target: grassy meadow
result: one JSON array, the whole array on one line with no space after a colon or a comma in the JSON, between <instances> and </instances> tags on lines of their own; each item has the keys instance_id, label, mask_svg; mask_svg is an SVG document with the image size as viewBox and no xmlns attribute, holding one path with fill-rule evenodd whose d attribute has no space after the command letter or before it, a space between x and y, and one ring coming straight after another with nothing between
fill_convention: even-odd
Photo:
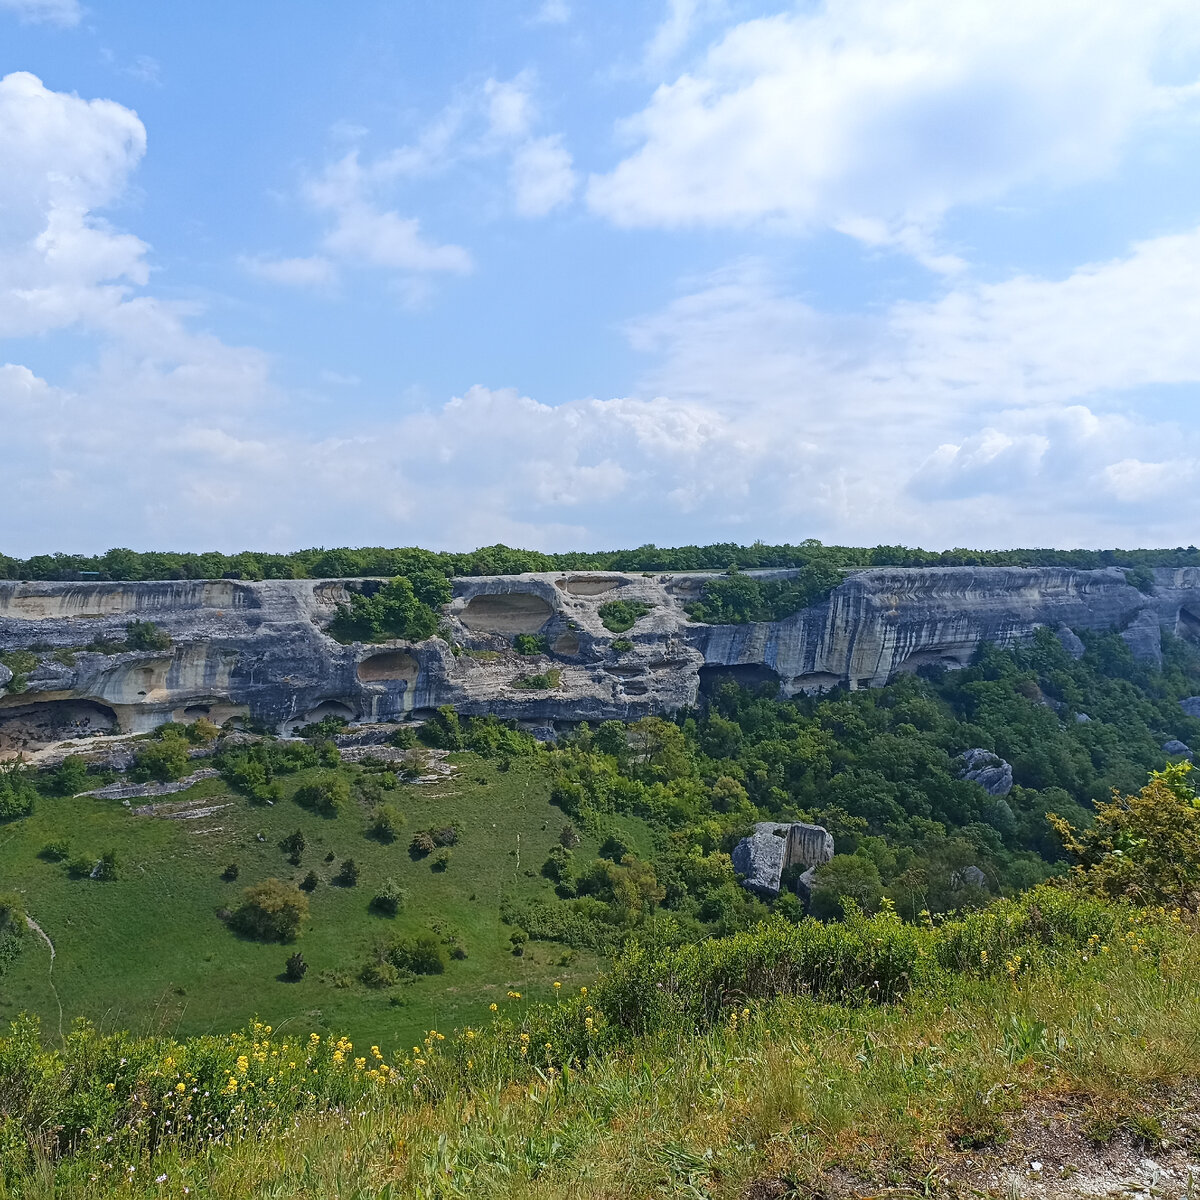
<instances>
[{"instance_id":1,"label":"grassy meadow","mask_svg":"<svg viewBox=\"0 0 1200 1200\"><path fill-rule=\"evenodd\" d=\"M528 943L516 958L500 910L502 898L553 895L538 870L567 820L549 801L549 780L518 761L507 771L471 753L458 753L453 776L435 782L402 784L386 796L406 817L405 827L390 845L366 836L366 808L356 801L338 818L324 818L290 799L316 772L283 776L284 799L272 806L252 804L214 778L159 802L170 809L194 799L227 806L199 821L131 814L118 800L43 799L32 816L0 827L0 880L18 894L57 948L52 977L66 1022L84 1015L103 1029L185 1036L239 1027L258 1014L278 1025L330 1031L389 1047L409 1044L420 1031L475 1021L511 989L534 998L550 995L554 979L574 986L594 976L600 965L593 955L543 942ZM322 880L310 897L310 918L293 944L261 943L238 937L216 914L236 907L244 888L271 876L299 883L311 869ZM450 960L447 970L386 991L369 990L356 979L377 938L431 929L456 936L468 957ZM0 981L0 1023L26 1011L40 1016L48 1033L57 1032L59 1018L45 944L32 938ZM70 878L65 865L38 857L43 845L67 838L72 856L116 850L121 876L113 883ZM413 861L407 848L413 831L454 822L463 828L445 872L432 869L432 856ZM389 877L407 892L404 908L394 920L369 912L370 899ZM299 866L292 866L278 842L299 829L307 842ZM284 961L298 948L310 968L300 983L283 980ZM342 887L331 882L347 857L361 868L358 886ZM234 882L221 877L231 862L240 868ZM633 817L621 823L643 838ZM597 849L587 834L580 853ZM359 767L338 768L353 780Z\"/></svg>"}]
</instances>

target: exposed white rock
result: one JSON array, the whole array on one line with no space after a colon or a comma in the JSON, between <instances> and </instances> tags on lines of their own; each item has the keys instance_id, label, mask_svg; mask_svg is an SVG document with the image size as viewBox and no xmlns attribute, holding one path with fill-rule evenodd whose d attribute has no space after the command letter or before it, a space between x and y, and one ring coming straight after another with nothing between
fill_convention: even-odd
<instances>
[{"instance_id":1,"label":"exposed white rock","mask_svg":"<svg viewBox=\"0 0 1200 1200\"><path fill-rule=\"evenodd\" d=\"M833 837L822 827L804 823L787 823L765 822L756 825L752 834L740 841L733 850L731 857L735 872L742 878L743 886L769 898L778 897L784 872L790 867L799 866L807 868L798 881L805 894L815 868L830 860L834 853Z\"/></svg>"},{"instance_id":2,"label":"exposed white rock","mask_svg":"<svg viewBox=\"0 0 1200 1200\"><path fill-rule=\"evenodd\" d=\"M982 748L972 748L960 754L960 765L959 778L978 783L990 796L1001 797L1007 795L1013 786L1013 770L1010 764L992 752Z\"/></svg>"}]
</instances>

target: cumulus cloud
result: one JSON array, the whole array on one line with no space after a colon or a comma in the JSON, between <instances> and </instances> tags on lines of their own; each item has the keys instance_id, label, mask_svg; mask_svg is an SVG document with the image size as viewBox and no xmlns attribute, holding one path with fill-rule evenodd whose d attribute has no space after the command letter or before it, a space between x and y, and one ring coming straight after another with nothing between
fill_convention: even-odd
<instances>
[{"instance_id":1,"label":"cumulus cloud","mask_svg":"<svg viewBox=\"0 0 1200 1200\"><path fill-rule=\"evenodd\" d=\"M287 286L306 287L324 287L334 283L337 271L329 258L318 255L307 257L275 258L243 256L240 261L243 268L253 275L267 281Z\"/></svg>"},{"instance_id":2,"label":"cumulus cloud","mask_svg":"<svg viewBox=\"0 0 1200 1200\"><path fill-rule=\"evenodd\" d=\"M145 152L146 134L134 112L108 100L85 101L76 96L49 91L34 74L17 72L0 79L0 215L0 337L39 333L92 318L120 301L130 284L145 284L148 272L145 257L148 247L135 236L117 231L96 212L120 200L129 176Z\"/></svg>"},{"instance_id":3,"label":"cumulus cloud","mask_svg":"<svg viewBox=\"0 0 1200 1200\"><path fill-rule=\"evenodd\" d=\"M575 191L577 180L570 153L563 147L561 137L556 135L528 140L514 151L511 168L511 178L514 208L519 215L526 217L540 217L570 202Z\"/></svg>"},{"instance_id":4,"label":"cumulus cloud","mask_svg":"<svg viewBox=\"0 0 1200 1200\"><path fill-rule=\"evenodd\" d=\"M624 124L623 134L636 147L612 171L591 177L587 195L592 209L623 227L739 226L766 221L799 231L832 226L871 244L894 243L927 255L929 230L954 206L997 199L1023 184L1067 184L1099 175L1113 168L1135 126L1195 100L1195 89L1160 80L1158 64L1168 49L1192 62L1200 34L1200 14L1190 0L1151 0L1133 7L1122 0L1019 0L1001 7L987 0L825 0L821 4L734 25L688 71L657 89L647 106ZM697 0L678 0L662 36L685 26ZM930 256L933 266L957 266Z\"/></svg>"},{"instance_id":5,"label":"cumulus cloud","mask_svg":"<svg viewBox=\"0 0 1200 1200\"><path fill-rule=\"evenodd\" d=\"M83 9L78 0L0 0L0 11L12 12L22 21L32 23L47 23L67 28L77 26L83 17Z\"/></svg>"}]
</instances>

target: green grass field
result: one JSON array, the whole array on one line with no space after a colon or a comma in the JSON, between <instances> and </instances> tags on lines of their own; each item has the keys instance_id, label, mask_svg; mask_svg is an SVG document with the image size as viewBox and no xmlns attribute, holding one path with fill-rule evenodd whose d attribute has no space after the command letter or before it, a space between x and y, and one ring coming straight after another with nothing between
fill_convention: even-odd
<instances>
[{"instance_id":1,"label":"green grass field","mask_svg":"<svg viewBox=\"0 0 1200 1200\"><path fill-rule=\"evenodd\" d=\"M549 802L549 780L517 762L508 772L470 753L454 755L456 774L438 783L403 784L388 795L408 822L400 837L388 846L366 836L366 809L356 801L339 818L323 819L289 798L313 773L284 777L285 799L273 806L253 805L212 779L163 802L203 799L229 806L199 821L134 815L117 800L42 800L32 817L0 826L0 881L23 895L28 911L56 944L53 979L67 1024L81 1015L106 1028L189 1035L231 1029L258 1015L277 1026L332 1031L387 1048L404 1047L429 1028L448 1028L486 1019L489 1003L517 990L529 999L551 996L553 980L576 986L592 979L602 966L595 956L578 951L564 964L564 947L542 942L526 944L524 957L515 957L500 912L503 897L553 896L539 869L566 820ZM260 944L237 937L216 914L236 906L245 887L271 876L300 882L311 868L322 880L310 897L311 916L294 944ZM450 961L446 972L381 992L364 987L356 977L377 938L431 928L458 936L468 958ZM0 1022L24 1012L38 1013L48 1035L57 1031L59 1019L45 944L32 937L0 982ZM121 877L113 882L69 879L65 865L37 857L46 842L68 838L72 855L117 851ZM458 821L464 832L444 873L431 870L431 858L412 861L407 845L414 830ZM395 920L372 915L368 902L388 877L407 891L406 906ZM299 867L291 866L278 841L298 828L308 842ZM285 960L299 948L310 968L301 983L282 980ZM362 871L356 888L329 884L345 858L353 858ZM577 853L585 860L596 852L597 838L586 838ZM235 883L220 878L229 863L240 866ZM352 779L360 768L342 767Z\"/></svg>"}]
</instances>

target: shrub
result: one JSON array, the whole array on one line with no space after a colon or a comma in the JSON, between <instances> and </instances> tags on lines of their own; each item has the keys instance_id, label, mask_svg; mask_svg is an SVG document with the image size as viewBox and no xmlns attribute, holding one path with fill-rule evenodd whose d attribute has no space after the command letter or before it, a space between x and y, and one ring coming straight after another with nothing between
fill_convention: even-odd
<instances>
[{"instance_id":1,"label":"shrub","mask_svg":"<svg viewBox=\"0 0 1200 1200\"><path fill-rule=\"evenodd\" d=\"M553 690L558 688L561 680L561 668L550 668L546 672L518 677L512 684L513 687L522 690Z\"/></svg>"},{"instance_id":2,"label":"shrub","mask_svg":"<svg viewBox=\"0 0 1200 1200\"><path fill-rule=\"evenodd\" d=\"M1134 795L1122 795L1114 789L1113 800L1095 804L1095 826L1079 832L1057 814L1046 814L1076 863L1072 874L1078 885L1107 896L1122 897L1142 905L1178 906L1195 912L1200 906L1200 800L1191 783L1192 763L1183 761L1151 773L1150 781Z\"/></svg>"},{"instance_id":3,"label":"shrub","mask_svg":"<svg viewBox=\"0 0 1200 1200\"><path fill-rule=\"evenodd\" d=\"M294 865L299 865L302 854L306 846L306 840L302 831L296 830L279 841L279 846L288 856L290 862Z\"/></svg>"},{"instance_id":4,"label":"shrub","mask_svg":"<svg viewBox=\"0 0 1200 1200\"><path fill-rule=\"evenodd\" d=\"M262 941L291 941L298 935L302 923L309 915L309 899L298 887L273 877L244 890L242 903L231 917L231 925L246 937Z\"/></svg>"},{"instance_id":5,"label":"shrub","mask_svg":"<svg viewBox=\"0 0 1200 1200\"><path fill-rule=\"evenodd\" d=\"M571 850L577 847L581 841L581 836L576 828L572 823L568 822L563 827L559 835L559 844L566 849Z\"/></svg>"},{"instance_id":6,"label":"shrub","mask_svg":"<svg viewBox=\"0 0 1200 1200\"><path fill-rule=\"evenodd\" d=\"M396 840L405 822L405 816L394 805L385 803L378 806L372 814L368 828L368 835L381 842L390 844Z\"/></svg>"},{"instance_id":7,"label":"shrub","mask_svg":"<svg viewBox=\"0 0 1200 1200\"><path fill-rule=\"evenodd\" d=\"M413 859L424 857L434 851L436 844L429 831L418 831L411 839L409 847L410 855Z\"/></svg>"},{"instance_id":8,"label":"shrub","mask_svg":"<svg viewBox=\"0 0 1200 1200\"><path fill-rule=\"evenodd\" d=\"M346 808L350 801L350 790L348 782L340 775L331 771L323 774L316 780L298 789L293 798L299 804L330 818L335 818Z\"/></svg>"},{"instance_id":9,"label":"shrub","mask_svg":"<svg viewBox=\"0 0 1200 1200\"><path fill-rule=\"evenodd\" d=\"M634 648L634 642L626 638L615 638L610 644L610 649L617 654L626 653Z\"/></svg>"},{"instance_id":10,"label":"shrub","mask_svg":"<svg viewBox=\"0 0 1200 1200\"><path fill-rule=\"evenodd\" d=\"M67 864L67 871L70 878L77 879L91 878L90 877L97 864L97 860L83 855L78 855Z\"/></svg>"},{"instance_id":11,"label":"shrub","mask_svg":"<svg viewBox=\"0 0 1200 1200\"><path fill-rule=\"evenodd\" d=\"M525 633L514 635L513 646L517 653L523 655L536 655L546 653L548 646L548 639L544 636Z\"/></svg>"},{"instance_id":12,"label":"shrub","mask_svg":"<svg viewBox=\"0 0 1200 1200\"><path fill-rule=\"evenodd\" d=\"M159 628L154 622L135 619L126 625L126 645L130 650L147 651L163 651L171 647L172 640L169 634Z\"/></svg>"},{"instance_id":13,"label":"shrub","mask_svg":"<svg viewBox=\"0 0 1200 1200\"><path fill-rule=\"evenodd\" d=\"M286 961L284 974L286 979L291 982L299 982L307 972L308 966L301 953L298 951L289 956Z\"/></svg>"},{"instance_id":14,"label":"shrub","mask_svg":"<svg viewBox=\"0 0 1200 1200\"><path fill-rule=\"evenodd\" d=\"M360 972L360 980L365 986L375 989L383 989L394 986L400 981L400 971L389 961L367 963Z\"/></svg>"},{"instance_id":15,"label":"shrub","mask_svg":"<svg viewBox=\"0 0 1200 1200\"><path fill-rule=\"evenodd\" d=\"M304 892L309 893L313 892L319 886L319 879L314 871L310 870L303 879L299 886Z\"/></svg>"},{"instance_id":16,"label":"shrub","mask_svg":"<svg viewBox=\"0 0 1200 1200\"><path fill-rule=\"evenodd\" d=\"M29 816L33 811L38 793L34 785L31 773L20 762L0 763L0 822Z\"/></svg>"},{"instance_id":17,"label":"shrub","mask_svg":"<svg viewBox=\"0 0 1200 1200\"><path fill-rule=\"evenodd\" d=\"M27 926L24 905L20 896L14 892L0 892L0 938L6 935L21 936L25 933Z\"/></svg>"},{"instance_id":18,"label":"shrub","mask_svg":"<svg viewBox=\"0 0 1200 1200\"><path fill-rule=\"evenodd\" d=\"M360 872L359 867L353 859L345 859L333 881L336 885L344 887L353 887L358 885Z\"/></svg>"},{"instance_id":19,"label":"shrub","mask_svg":"<svg viewBox=\"0 0 1200 1200\"><path fill-rule=\"evenodd\" d=\"M72 797L87 789L89 781L87 764L80 755L68 755L58 766L48 773L46 789L56 796Z\"/></svg>"},{"instance_id":20,"label":"shrub","mask_svg":"<svg viewBox=\"0 0 1200 1200\"><path fill-rule=\"evenodd\" d=\"M232 882L237 880L240 873L240 869L238 863L231 863L227 865L222 873L221 878L227 882Z\"/></svg>"},{"instance_id":21,"label":"shrub","mask_svg":"<svg viewBox=\"0 0 1200 1200\"><path fill-rule=\"evenodd\" d=\"M431 863L431 870L438 872L443 872L447 870L452 856L451 851L447 849L442 849L434 857Z\"/></svg>"},{"instance_id":22,"label":"shrub","mask_svg":"<svg viewBox=\"0 0 1200 1200\"><path fill-rule=\"evenodd\" d=\"M440 847L456 845L460 841L461 826L456 822L448 826L436 827L429 831L435 845Z\"/></svg>"},{"instance_id":23,"label":"shrub","mask_svg":"<svg viewBox=\"0 0 1200 1200\"><path fill-rule=\"evenodd\" d=\"M814 874L810 905L810 910L815 917L827 919L841 919L845 914L848 900L867 913L878 909L883 893L882 882L878 868L872 860L858 855L837 854L828 862L819 866Z\"/></svg>"},{"instance_id":24,"label":"shrub","mask_svg":"<svg viewBox=\"0 0 1200 1200\"><path fill-rule=\"evenodd\" d=\"M614 600L600 605L597 612L603 625L612 633L621 633L627 631L643 616L651 611L652 606L640 601Z\"/></svg>"},{"instance_id":25,"label":"shrub","mask_svg":"<svg viewBox=\"0 0 1200 1200\"><path fill-rule=\"evenodd\" d=\"M167 782L180 779L187 773L189 762L186 743L181 737L168 736L157 740L145 743L136 753L134 765L129 772L130 779L140 782Z\"/></svg>"},{"instance_id":26,"label":"shrub","mask_svg":"<svg viewBox=\"0 0 1200 1200\"><path fill-rule=\"evenodd\" d=\"M434 636L438 627L438 613L436 609L451 600L451 589L448 580L429 571L422 571L410 577L398 576L369 596L359 592L351 593L349 605L339 605L334 619L328 627L328 632L342 643L379 641L395 638L421 640Z\"/></svg>"},{"instance_id":27,"label":"shrub","mask_svg":"<svg viewBox=\"0 0 1200 1200\"><path fill-rule=\"evenodd\" d=\"M70 851L69 842L65 839L59 839L46 843L40 850L38 856L43 859L50 862L59 862L64 861L69 857Z\"/></svg>"},{"instance_id":28,"label":"shrub","mask_svg":"<svg viewBox=\"0 0 1200 1200\"><path fill-rule=\"evenodd\" d=\"M388 879L381 890L373 897L369 908L381 915L394 918L402 910L405 898L405 893L394 880Z\"/></svg>"},{"instance_id":29,"label":"shrub","mask_svg":"<svg viewBox=\"0 0 1200 1200\"><path fill-rule=\"evenodd\" d=\"M397 970L409 970L415 974L443 974L447 965L447 957L445 949L437 937L431 932L424 931L412 936L396 939L387 948L386 957Z\"/></svg>"},{"instance_id":30,"label":"shrub","mask_svg":"<svg viewBox=\"0 0 1200 1200\"><path fill-rule=\"evenodd\" d=\"M570 877L573 865L573 853L560 844L553 847L541 868L541 875L555 882L560 882Z\"/></svg>"}]
</instances>

